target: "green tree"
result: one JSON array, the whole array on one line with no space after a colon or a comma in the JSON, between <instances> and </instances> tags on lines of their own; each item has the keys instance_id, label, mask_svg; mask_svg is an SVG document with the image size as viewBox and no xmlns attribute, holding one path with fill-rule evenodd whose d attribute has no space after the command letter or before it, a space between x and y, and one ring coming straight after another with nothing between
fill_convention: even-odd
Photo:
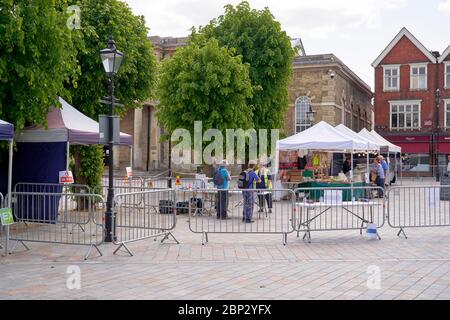
<instances>
[{"instance_id":1,"label":"green tree","mask_svg":"<svg viewBox=\"0 0 450 320\"><path fill-rule=\"evenodd\" d=\"M108 41L111 37L115 40L117 48L124 53L125 57L118 74L114 79L115 89L115 96L126 106L122 108L116 107L116 113L122 115L130 108L142 107L142 102L152 97L154 87L156 80L157 65L151 42L147 38L148 29L145 25L145 20L143 16L135 16L127 4L118 0L80 0L70 2L79 6L81 10L81 31L83 35L83 42L79 48L77 56L81 70L81 74L77 81L77 85L69 88L74 106L90 117L97 119L99 114L108 114L108 106L99 103L99 99L108 95L108 82L99 55L99 51L107 47Z\"/></svg>"},{"instance_id":2,"label":"green tree","mask_svg":"<svg viewBox=\"0 0 450 320\"><path fill-rule=\"evenodd\" d=\"M57 99L58 95L67 96L66 86L74 86L80 71L76 58L77 54L76 44L79 40L80 32L72 31L66 26L68 15L64 10L67 6L64 1L48 0L2 0L0 11L0 118L7 120L15 125L16 130L21 130L27 125L46 124L46 115L52 106L59 106Z\"/></svg>"},{"instance_id":3,"label":"green tree","mask_svg":"<svg viewBox=\"0 0 450 320\"><path fill-rule=\"evenodd\" d=\"M283 123L289 100L288 88L292 75L292 65L295 51L291 46L290 39L285 32L281 30L280 23L276 21L268 8L261 10L251 9L249 3L245 1L234 7L230 5L225 6L225 13L212 21L205 27L200 27L198 31L193 30L193 42L200 38L197 32L209 38L216 38L221 46L225 46L235 50L235 55L242 55L242 62L250 64L250 77L253 85L256 89L248 104L254 105L254 113L253 120L255 128L272 129L281 128Z\"/></svg>"},{"instance_id":4,"label":"green tree","mask_svg":"<svg viewBox=\"0 0 450 320\"><path fill-rule=\"evenodd\" d=\"M147 36L148 29L145 25L144 17L134 15L126 3L116 0L83 0L71 2L81 7L81 31L83 35L83 43L79 44L78 56L81 72L75 86L69 86L73 105L85 114L97 121L99 114L108 114L108 106L98 103L101 98L108 95L108 80L100 60L99 51L107 47L108 41L112 36L116 42L117 48L124 53L125 57L118 74L114 79L115 95L125 107L115 107L116 114L122 115L130 108L142 107L142 102L152 97L154 87L156 80L156 59L153 53L152 45ZM75 158L75 170L80 178L79 182L86 183L92 187L99 186L103 169L101 146L86 146L88 147L75 148L72 152ZM90 158L83 160L77 158L82 156Z\"/></svg>"},{"instance_id":5,"label":"green tree","mask_svg":"<svg viewBox=\"0 0 450 320\"><path fill-rule=\"evenodd\" d=\"M212 128L222 130L234 128L249 128L252 124L252 107L246 103L252 94L252 88L249 76L249 66L241 62L241 57L232 55L229 49L220 47L216 39L205 42L198 41L178 50L170 60L166 60L162 63L158 89L160 104L158 108L158 118L170 134L179 127L193 132L194 121L202 121L204 130Z\"/></svg>"}]
</instances>

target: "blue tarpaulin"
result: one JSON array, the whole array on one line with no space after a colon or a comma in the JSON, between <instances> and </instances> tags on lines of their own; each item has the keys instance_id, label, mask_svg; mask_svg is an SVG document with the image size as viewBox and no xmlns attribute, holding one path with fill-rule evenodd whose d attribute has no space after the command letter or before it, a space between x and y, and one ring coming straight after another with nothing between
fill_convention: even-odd
<instances>
[{"instance_id":1,"label":"blue tarpaulin","mask_svg":"<svg viewBox=\"0 0 450 320\"><path fill-rule=\"evenodd\" d=\"M12 140L14 135L14 129L13 125L9 123L2 120L0 120L0 140Z\"/></svg>"},{"instance_id":2,"label":"blue tarpaulin","mask_svg":"<svg viewBox=\"0 0 450 320\"><path fill-rule=\"evenodd\" d=\"M8 167L12 164L8 164L6 157L5 159L4 159L0 159L0 192L4 195L8 193ZM13 125L7 122L0 119L0 141L3 140L12 140L14 135L14 129ZM3 164L2 160L5 162Z\"/></svg>"},{"instance_id":3,"label":"blue tarpaulin","mask_svg":"<svg viewBox=\"0 0 450 320\"><path fill-rule=\"evenodd\" d=\"M58 184L59 180L59 171L66 170L66 143L62 142L57 142L53 143L17 143L17 151L14 157L13 180L14 185L19 182L26 183L43 183ZM18 195L15 206L15 213L18 218L25 219L30 221L52 223L56 221L60 196L56 195L28 196ZM57 190L53 187L48 187L42 186L37 189L30 188L17 190L23 192L36 192L36 190L41 193L61 193L63 189Z\"/></svg>"}]
</instances>

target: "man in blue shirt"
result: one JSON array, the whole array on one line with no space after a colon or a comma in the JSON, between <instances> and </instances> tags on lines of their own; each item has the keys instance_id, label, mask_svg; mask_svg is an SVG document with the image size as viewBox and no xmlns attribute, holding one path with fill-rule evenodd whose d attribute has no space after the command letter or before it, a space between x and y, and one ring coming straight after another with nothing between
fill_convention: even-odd
<instances>
[{"instance_id":1,"label":"man in blue shirt","mask_svg":"<svg viewBox=\"0 0 450 320\"><path fill-rule=\"evenodd\" d=\"M388 164L385 159L382 155L379 155L378 157L380 161L382 167L384 171L384 172L385 182L387 178L388 180L388 171L389 167Z\"/></svg>"},{"instance_id":2,"label":"man in blue shirt","mask_svg":"<svg viewBox=\"0 0 450 320\"><path fill-rule=\"evenodd\" d=\"M254 208L254 191L243 191L244 204L243 213L243 221L246 223L251 223L255 222L252 219ZM254 189L255 182L260 183L261 181L257 174L255 173L254 168L256 164L256 161L250 159L248 167L246 171L248 176L248 189Z\"/></svg>"},{"instance_id":3,"label":"man in blue shirt","mask_svg":"<svg viewBox=\"0 0 450 320\"><path fill-rule=\"evenodd\" d=\"M377 174L377 178L376 182L377 186L381 188L382 190L379 191L379 197L383 197L384 196L385 180L385 172L382 165L381 166L381 162L380 158L376 158L375 161L375 169Z\"/></svg>"},{"instance_id":4,"label":"man in blue shirt","mask_svg":"<svg viewBox=\"0 0 450 320\"><path fill-rule=\"evenodd\" d=\"M218 170L222 178L223 182L221 185L216 185L217 190L219 188L217 201L216 203L217 219L221 219L223 220L227 219L228 206L229 198L229 193L228 191L229 187L229 183L231 179L229 172L226 168L228 164L226 160L223 160Z\"/></svg>"}]
</instances>

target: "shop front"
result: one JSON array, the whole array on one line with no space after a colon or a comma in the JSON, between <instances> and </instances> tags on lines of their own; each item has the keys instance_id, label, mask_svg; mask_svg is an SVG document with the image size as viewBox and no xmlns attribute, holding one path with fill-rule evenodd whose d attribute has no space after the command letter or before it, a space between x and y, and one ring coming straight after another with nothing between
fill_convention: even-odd
<instances>
[{"instance_id":1,"label":"shop front","mask_svg":"<svg viewBox=\"0 0 450 320\"><path fill-rule=\"evenodd\" d=\"M442 169L447 164L446 160L448 155L450 154L450 133L441 133L438 139L435 140L431 134L425 135L410 135L386 136L386 139L393 143L402 147L402 151L403 175L407 177L410 176L432 176L434 171L433 166L434 161L433 156L437 150L439 157L439 165Z\"/></svg>"}]
</instances>

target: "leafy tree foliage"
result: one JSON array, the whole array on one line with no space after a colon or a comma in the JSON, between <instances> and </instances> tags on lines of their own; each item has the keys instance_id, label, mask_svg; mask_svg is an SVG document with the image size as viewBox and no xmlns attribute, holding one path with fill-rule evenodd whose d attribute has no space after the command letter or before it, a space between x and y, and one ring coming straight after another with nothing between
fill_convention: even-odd
<instances>
[{"instance_id":1,"label":"leafy tree foliage","mask_svg":"<svg viewBox=\"0 0 450 320\"><path fill-rule=\"evenodd\" d=\"M66 1L46 0L2 0L0 8L0 118L9 121L15 125L16 130L20 130L30 124L46 124L46 115L52 106L58 106L57 95L67 96L67 87L75 85L77 77L80 73L80 68L77 62L77 53L76 44L79 40L79 32L70 30L66 25L68 17L64 10Z\"/></svg>"},{"instance_id":2,"label":"leafy tree foliage","mask_svg":"<svg viewBox=\"0 0 450 320\"><path fill-rule=\"evenodd\" d=\"M220 45L235 50L235 55L242 55L242 62L250 64L250 77L253 85L256 89L248 104L254 106L253 122L256 129L262 128L267 129L279 128L283 125L285 111L287 110L289 98L288 93L288 87L291 80L293 59L295 52L291 46L290 39L285 32L281 30L280 23L276 21L268 8L261 10L251 9L249 3L245 1L234 7L230 5L225 6L225 13L212 21L206 26L193 31L193 40L201 38L196 33L202 34L208 38L216 38Z\"/></svg>"},{"instance_id":3,"label":"leafy tree foliage","mask_svg":"<svg viewBox=\"0 0 450 320\"><path fill-rule=\"evenodd\" d=\"M100 60L99 51L107 47L108 41L111 37L116 41L117 48L124 53L125 57L118 74L114 79L115 95L125 107L115 109L115 113L122 115L129 109L142 106L142 101L148 100L152 96L156 78L156 63L151 42L147 38L148 29L146 29L144 17L134 15L126 3L116 0L83 0L71 2L81 7L81 30L83 34L83 43L79 44L78 57L81 73L75 86L70 87L73 105L85 114L96 120L99 114L107 114L109 106L100 104L99 100L103 97L108 95L108 80ZM92 187L100 186L103 169L103 155L102 148L98 146L85 146L73 149L72 153L75 159L75 170L77 171L80 183L85 183Z\"/></svg>"},{"instance_id":4,"label":"leafy tree foliage","mask_svg":"<svg viewBox=\"0 0 450 320\"><path fill-rule=\"evenodd\" d=\"M208 41L198 41L176 51L172 59L163 61L158 88L160 103L158 113L158 119L162 122L169 134L178 128L182 128L193 131L195 121L202 121L204 130L212 128L222 130L234 128L249 128L252 124L252 107L247 104L247 100L251 97L253 90L249 76L249 68L248 64L243 64L239 56L232 56L230 50L219 46L217 40L213 39Z\"/></svg>"},{"instance_id":5,"label":"leafy tree foliage","mask_svg":"<svg viewBox=\"0 0 450 320\"><path fill-rule=\"evenodd\" d=\"M107 47L108 41L111 37L116 41L117 48L124 53L125 57L118 74L114 79L115 89L115 96L126 106L122 108L116 108L116 113L122 114L128 109L142 106L141 102L147 100L152 96L156 78L156 61L151 43L147 37L148 30L146 26L144 17L134 15L127 4L118 0L81 0L70 2L79 6L81 10L81 31L83 35L83 42L77 56L81 70L76 86L69 88L72 96L73 105L84 113L97 120L99 114L108 114L108 106L99 104L99 99L108 95L108 82L99 55L99 51Z\"/></svg>"}]
</instances>

